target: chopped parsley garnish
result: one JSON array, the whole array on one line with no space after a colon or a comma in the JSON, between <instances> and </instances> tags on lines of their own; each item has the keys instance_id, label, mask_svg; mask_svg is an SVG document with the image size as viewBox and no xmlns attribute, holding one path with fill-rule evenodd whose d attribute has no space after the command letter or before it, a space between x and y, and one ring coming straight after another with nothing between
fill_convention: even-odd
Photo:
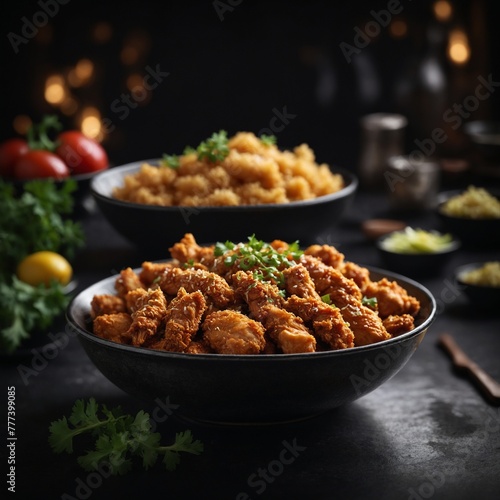
<instances>
[{"instance_id":1,"label":"chopped parsley garnish","mask_svg":"<svg viewBox=\"0 0 500 500\"><path fill-rule=\"evenodd\" d=\"M376 310L378 306L377 299L378 298L374 297L369 298L365 296L362 299L362 305L363 305L374 310Z\"/></svg>"},{"instance_id":2,"label":"chopped parsley garnish","mask_svg":"<svg viewBox=\"0 0 500 500\"><path fill-rule=\"evenodd\" d=\"M213 255L223 257L226 266L236 265L240 269L246 271L252 270L255 280L272 282L276 284L280 287L284 286L284 280L282 269L288 267L295 265L297 259L304 253L300 249L298 241L291 243L285 251L279 252L273 248L270 244L258 239L253 235L248 238L248 243L242 243L236 244L230 241L216 243Z\"/></svg>"},{"instance_id":3,"label":"chopped parsley garnish","mask_svg":"<svg viewBox=\"0 0 500 500\"><path fill-rule=\"evenodd\" d=\"M180 164L180 160L178 155L170 155L164 154L162 158L161 164L164 166L174 169L175 169L179 168Z\"/></svg>"},{"instance_id":4,"label":"chopped parsley garnish","mask_svg":"<svg viewBox=\"0 0 500 500\"><path fill-rule=\"evenodd\" d=\"M266 135L264 134L260 136L260 139L263 144L267 146L274 145L276 145L277 141L276 136L272 135Z\"/></svg>"},{"instance_id":5,"label":"chopped parsley garnish","mask_svg":"<svg viewBox=\"0 0 500 500\"><path fill-rule=\"evenodd\" d=\"M123 475L133 467L135 459L140 460L145 469L152 467L160 456L165 467L169 471L174 470L180 461L180 453L184 452L199 455L203 450L203 445L199 440L194 440L190 430L176 434L174 443L167 445L160 445L161 435L153 432L150 415L142 410L135 415L123 414L120 407L109 410L105 405L99 405L93 397L86 403L82 400L77 400L68 419L64 416L60 419L51 423L49 431L49 444L55 453L73 453L74 443L74 438L84 433L94 440L94 449L88 451L78 457L78 464L88 471L99 470L100 466L107 465L113 475Z\"/></svg>"},{"instance_id":6,"label":"chopped parsley garnish","mask_svg":"<svg viewBox=\"0 0 500 500\"><path fill-rule=\"evenodd\" d=\"M210 138L200 143L196 150L199 160L206 158L210 162L222 161L228 156L229 152L227 132L221 129L218 133L214 133Z\"/></svg>"}]
</instances>

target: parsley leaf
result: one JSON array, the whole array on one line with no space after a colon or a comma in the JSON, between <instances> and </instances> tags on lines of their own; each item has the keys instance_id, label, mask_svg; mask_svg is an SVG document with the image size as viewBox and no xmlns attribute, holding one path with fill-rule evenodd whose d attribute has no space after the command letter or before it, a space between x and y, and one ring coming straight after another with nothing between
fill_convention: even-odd
<instances>
[{"instance_id":1,"label":"parsley leaf","mask_svg":"<svg viewBox=\"0 0 500 500\"><path fill-rule=\"evenodd\" d=\"M162 158L161 165L164 166L174 169L178 169L180 165L180 160L178 155L170 155L164 154Z\"/></svg>"},{"instance_id":2,"label":"parsley leaf","mask_svg":"<svg viewBox=\"0 0 500 500\"><path fill-rule=\"evenodd\" d=\"M378 306L377 298L375 297L367 298L369 297L363 296L362 299L362 305L374 310L377 310Z\"/></svg>"},{"instance_id":3,"label":"parsley leaf","mask_svg":"<svg viewBox=\"0 0 500 500\"><path fill-rule=\"evenodd\" d=\"M82 400L77 400L74 405L69 420L64 416L60 419L51 423L49 430L49 444L55 453L73 453L73 439L80 434L87 434L94 437L94 449L88 451L77 458L78 464L88 471L97 470L102 466L107 466L112 474L121 475L131 470L134 465L134 458L141 459L142 465L146 470L155 465L159 456L163 456L162 460L168 471L174 470L180 461L180 452L198 455L203 452L203 444L198 440L194 440L190 430L176 434L174 443L170 445L160 445L161 437L159 433L153 433L149 414L141 410L134 416L127 414L122 414L120 407L110 410L104 405L98 405L93 397L86 403Z\"/></svg>"},{"instance_id":4,"label":"parsley leaf","mask_svg":"<svg viewBox=\"0 0 500 500\"><path fill-rule=\"evenodd\" d=\"M284 279L282 269L293 266L303 252L300 249L298 241L291 243L285 251L279 252L273 248L270 244L258 239L253 235L248 238L248 243L242 243L236 244L227 240L225 243L217 242L214 249L214 255L222 257L226 266L230 266L236 264L241 270L252 271L255 279L262 281L267 281L276 284L280 287L284 287Z\"/></svg>"},{"instance_id":5,"label":"parsley leaf","mask_svg":"<svg viewBox=\"0 0 500 500\"><path fill-rule=\"evenodd\" d=\"M276 145L277 141L276 136L272 135L268 135L262 134L260 137L261 142L265 145L267 146Z\"/></svg>"},{"instance_id":6,"label":"parsley leaf","mask_svg":"<svg viewBox=\"0 0 500 500\"><path fill-rule=\"evenodd\" d=\"M205 158L211 162L222 161L228 156L229 152L227 132L225 130L221 130L217 133L213 133L211 137L200 143L196 150L199 159L201 160Z\"/></svg>"}]
</instances>

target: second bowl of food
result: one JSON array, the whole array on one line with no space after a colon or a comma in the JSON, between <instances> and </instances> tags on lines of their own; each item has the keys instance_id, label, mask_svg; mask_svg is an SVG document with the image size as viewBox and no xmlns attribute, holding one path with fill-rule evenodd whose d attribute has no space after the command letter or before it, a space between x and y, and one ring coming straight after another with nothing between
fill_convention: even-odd
<instances>
[{"instance_id":1,"label":"second bowl of food","mask_svg":"<svg viewBox=\"0 0 500 500\"><path fill-rule=\"evenodd\" d=\"M427 276L444 267L452 254L460 248L460 241L448 233L443 233L433 230L425 230L408 226L402 230L393 232L381 237L377 240L376 245L384 265L390 270L412 276Z\"/></svg>"},{"instance_id":2,"label":"second bowl of food","mask_svg":"<svg viewBox=\"0 0 500 500\"><path fill-rule=\"evenodd\" d=\"M406 363L418 347L435 316L436 303L427 289L411 279L375 268L366 268L345 260L343 255L331 246L312 245L301 250L297 245L277 240L267 243L252 236L245 242L219 242L210 246L199 246L192 234L186 234L171 250L172 261L146 262L138 269L128 268L89 287L74 298L67 311L67 319L93 363L109 380L132 396L150 400L169 398L179 416L204 421L230 423L259 423L288 421L310 417L355 400L374 390L395 375Z\"/></svg>"},{"instance_id":3,"label":"second bowl of food","mask_svg":"<svg viewBox=\"0 0 500 500\"><path fill-rule=\"evenodd\" d=\"M466 189L447 191L439 194L438 199L437 214L441 222L443 229L457 236L466 246L494 246L500 244L500 200L498 191L472 185Z\"/></svg>"},{"instance_id":4,"label":"second bowl of food","mask_svg":"<svg viewBox=\"0 0 500 500\"><path fill-rule=\"evenodd\" d=\"M159 249L165 254L167 248L181 238L185 232L195 233L199 241L208 243L225 238L240 240L255 231L264 239L279 238L287 240L300 239L303 243L316 241L318 237L328 232L339 220L353 198L358 184L357 178L346 170L316 163L311 149L306 145L299 146L292 151L282 151L268 138L259 138L250 133L240 133L229 139L221 132L200 144L196 150L188 150L178 156L166 156L162 159L135 162L109 170L92 180L91 191L102 213L120 233L138 246Z\"/></svg>"}]
</instances>

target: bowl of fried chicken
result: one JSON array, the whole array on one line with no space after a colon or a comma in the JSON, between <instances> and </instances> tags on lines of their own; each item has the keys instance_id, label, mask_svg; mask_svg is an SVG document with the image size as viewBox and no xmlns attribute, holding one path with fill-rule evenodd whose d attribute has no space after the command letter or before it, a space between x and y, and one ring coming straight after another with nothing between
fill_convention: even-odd
<instances>
[{"instance_id":1,"label":"bowl of fried chicken","mask_svg":"<svg viewBox=\"0 0 500 500\"><path fill-rule=\"evenodd\" d=\"M209 243L223 239L242 240L257 228L261 238L299 239L302 243L326 240L353 200L358 186L357 177L347 169L317 162L313 150L306 144L301 144L290 150L279 148L274 137L259 137L249 132L240 132L229 138L222 130L194 148L189 148L181 155L165 155L161 158L137 161L110 169L92 180L91 192L100 211L114 229L131 242L150 258L161 258L169 247L180 239L187 231L196 234L198 242Z\"/></svg>"},{"instance_id":2,"label":"bowl of fried chicken","mask_svg":"<svg viewBox=\"0 0 500 500\"><path fill-rule=\"evenodd\" d=\"M374 390L397 373L414 353L434 319L436 304L430 292L417 282L396 274L350 262L334 246L313 244L302 248L297 241L290 243L280 240L264 241L253 235L241 242L224 241L200 246L192 233L187 233L170 248L170 257L163 261L145 261L140 268L124 268L118 274L94 284L74 297L66 312L68 322L96 367L113 383L134 397L151 400L168 397L180 416L200 421L223 423L275 423L307 418L353 401Z\"/></svg>"}]
</instances>

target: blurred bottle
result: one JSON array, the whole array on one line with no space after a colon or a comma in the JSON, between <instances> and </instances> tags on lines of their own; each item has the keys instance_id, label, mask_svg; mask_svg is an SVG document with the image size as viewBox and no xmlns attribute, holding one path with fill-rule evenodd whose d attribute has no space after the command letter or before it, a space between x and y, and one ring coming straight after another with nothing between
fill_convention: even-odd
<instances>
[{"instance_id":1,"label":"blurred bottle","mask_svg":"<svg viewBox=\"0 0 500 500\"><path fill-rule=\"evenodd\" d=\"M381 189L384 185L384 174L388 168L388 160L392 157L404 154L405 131L407 124L407 119L403 116L398 114L382 113L375 113L363 116L361 119L361 149L358 168L358 173L362 186L368 189Z\"/></svg>"}]
</instances>

